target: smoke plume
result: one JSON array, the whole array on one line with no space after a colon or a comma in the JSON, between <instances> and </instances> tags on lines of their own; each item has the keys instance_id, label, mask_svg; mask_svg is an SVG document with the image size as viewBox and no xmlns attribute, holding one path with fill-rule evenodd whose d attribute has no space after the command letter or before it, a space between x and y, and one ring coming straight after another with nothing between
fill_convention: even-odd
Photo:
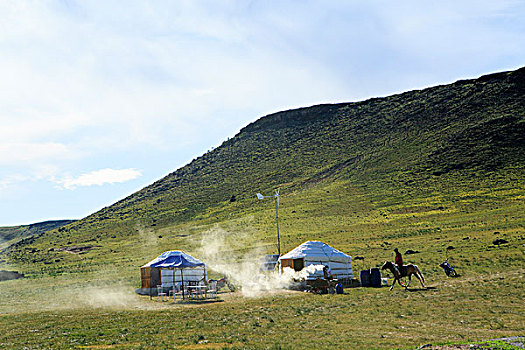
<instances>
[{"instance_id":1,"label":"smoke plume","mask_svg":"<svg viewBox=\"0 0 525 350\"><path fill-rule=\"evenodd\" d=\"M260 271L261 259L265 254L263 248L244 249L249 239L246 233L230 232L217 227L207 231L203 236L198 250L199 258L208 264L209 268L225 276L235 285L240 288L243 295L249 297L255 297L268 294L268 292L274 292L292 287L298 281L304 281L309 274L323 269L323 265L311 265L301 271L297 272L290 268L285 268L281 274L280 271Z\"/></svg>"}]
</instances>

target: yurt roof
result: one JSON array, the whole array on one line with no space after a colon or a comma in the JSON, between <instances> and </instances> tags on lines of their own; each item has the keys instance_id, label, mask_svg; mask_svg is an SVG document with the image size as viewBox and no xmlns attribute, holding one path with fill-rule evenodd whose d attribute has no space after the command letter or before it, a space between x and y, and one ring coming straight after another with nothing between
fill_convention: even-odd
<instances>
[{"instance_id":1,"label":"yurt roof","mask_svg":"<svg viewBox=\"0 0 525 350\"><path fill-rule=\"evenodd\" d=\"M168 251L163 253L159 256L142 267L149 267L172 268L189 268L196 267L205 266L205 263L181 251Z\"/></svg>"},{"instance_id":2,"label":"yurt roof","mask_svg":"<svg viewBox=\"0 0 525 350\"><path fill-rule=\"evenodd\" d=\"M318 241L308 241L303 243L289 252L279 258L279 260L286 259L293 259L304 258L312 260L329 261L350 262L352 257L322 242Z\"/></svg>"}]
</instances>

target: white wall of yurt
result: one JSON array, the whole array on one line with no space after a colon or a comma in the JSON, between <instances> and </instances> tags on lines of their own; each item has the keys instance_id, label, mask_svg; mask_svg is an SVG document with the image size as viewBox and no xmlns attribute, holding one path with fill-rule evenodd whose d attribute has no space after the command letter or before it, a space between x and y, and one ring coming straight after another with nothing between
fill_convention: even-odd
<instances>
[{"instance_id":1,"label":"white wall of yurt","mask_svg":"<svg viewBox=\"0 0 525 350\"><path fill-rule=\"evenodd\" d=\"M319 259L319 257L314 257L310 258L305 256L305 268L311 265L321 265L328 266L330 269L333 277L338 279L349 278L353 278L353 273L350 261L335 261L331 260ZM323 278L323 273L322 269L318 269L313 272L308 274L307 279Z\"/></svg>"},{"instance_id":2,"label":"white wall of yurt","mask_svg":"<svg viewBox=\"0 0 525 350\"><path fill-rule=\"evenodd\" d=\"M181 273L181 269L161 269L161 282L163 287L169 287L173 286L175 281L175 285L180 285L183 279L184 283L197 284L202 281L207 281L207 271L203 268L184 268Z\"/></svg>"}]
</instances>

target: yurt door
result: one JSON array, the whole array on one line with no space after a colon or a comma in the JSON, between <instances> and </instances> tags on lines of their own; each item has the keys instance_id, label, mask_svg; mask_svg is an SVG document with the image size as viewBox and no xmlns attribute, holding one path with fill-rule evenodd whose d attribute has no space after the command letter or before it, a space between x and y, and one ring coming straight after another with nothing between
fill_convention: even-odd
<instances>
[{"instance_id":1,"label":"yurt door","mask_svg":"<svg viewBox=\"0 0 525 350\"><path fill-rule=\"evenodd\" d=\"M151 288L155 288L157 286L162 284L161 277L160 268L151 268Z\"/></svg>"},{"instance_id":2,"label":"yurt door","mask_svg":"<svg viewBox=\"0 0 525 350\"><path fill-rule=\"evenodd\" d=\"M145 267L141 268L141 288L151 288L151 271L150 267Z\"/></svg>"},{"instance_id":3,"label":"yurt door","mask_svg":"<svg viewBox=\"0 0 525 350\"><path fill-rule=\"evenodd\" d=\"M295 271L301 271L304 267L304 258L293 259L293 267Z\"/></svg>"}]
</instances>

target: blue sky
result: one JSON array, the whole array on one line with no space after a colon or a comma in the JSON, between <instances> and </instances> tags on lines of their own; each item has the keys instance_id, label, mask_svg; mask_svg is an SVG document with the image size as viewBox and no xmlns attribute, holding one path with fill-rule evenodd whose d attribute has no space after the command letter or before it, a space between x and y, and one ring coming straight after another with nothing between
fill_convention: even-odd
<instances>
[{"instance_id":1,"label":"blue sky","mask_svg":"<svg viewBox=\"0 0 525 350\"><path fill-rule=\"evenodd\" d=\"M123 198L175 170L235 134L245 125L269 113L292 108L325 103L354 101L476 77L491 72L517 69L525 64L525 1L222 1L0 1L0 226L26 224L53 219L76 219L84 217Z\"/></svg>"}]
</instances>

